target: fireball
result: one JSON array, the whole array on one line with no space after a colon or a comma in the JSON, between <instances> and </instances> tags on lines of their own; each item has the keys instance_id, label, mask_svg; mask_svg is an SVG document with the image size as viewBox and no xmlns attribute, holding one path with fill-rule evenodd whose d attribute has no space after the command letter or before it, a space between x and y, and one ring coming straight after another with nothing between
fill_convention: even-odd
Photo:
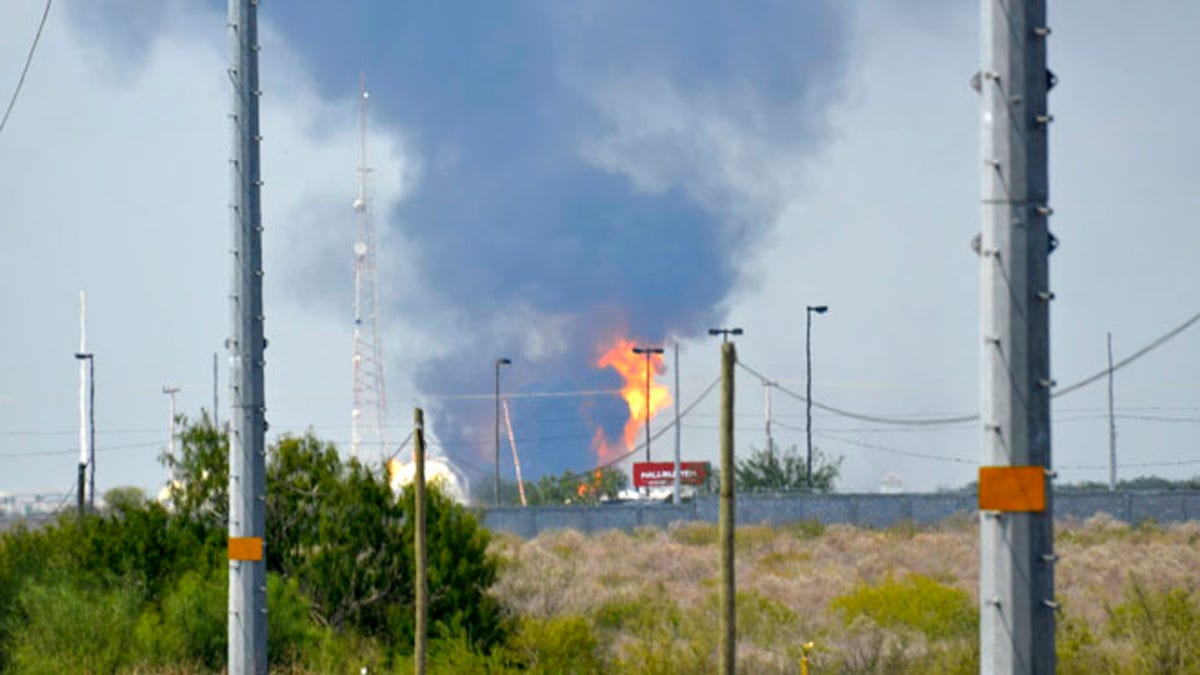
<instances>
[{"instance_id":1,"label":"fireball","mask_svg":"<svg viewBox=\"0 0 1200 675\"><path fill-rule=\"evenodd\" d=\"M637 436L647 420L672 403L672 399L666 386L654 382L653 377L666 371L663 354L650 354L648 368L646 356L632 352L636 344L632 341L618 336L596 362L597 367L614 369L623 379L621 394L627 405L629 414L623 430L621 447L612 447L602 429L598 428L593 439L593 448L600 462L610 461L620 454L636 447Z\"/></svg>"}]
</instances>

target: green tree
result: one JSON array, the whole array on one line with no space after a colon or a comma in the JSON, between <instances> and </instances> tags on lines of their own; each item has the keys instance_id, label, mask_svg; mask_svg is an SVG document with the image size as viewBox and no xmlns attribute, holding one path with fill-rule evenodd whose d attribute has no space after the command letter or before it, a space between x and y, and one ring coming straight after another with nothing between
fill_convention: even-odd
<instances>
[{"instance_id":1,"label":"green tree","mask_svg":"<svg viewBox=\"0 0 1200 675\"><path fill-rule=\"evenodd\" d=\"M408 491L398 497L392 492L384 467L369 467L353 459L343 462L335 446L309 433L299 437L285 436L269 448L267 467L267 570L293 582L312 603L312 615L321 624L335 630L351 629L388 642L400 650L411 649L413 630L413 498ZM430 622L436 635L465 634L476 646L486 649L504 636L500 608L486 592L495 581L499 561L487 552L490 538L473 515L431 484L427 516L430 594ZM224 522L228 452L227 435L214 430L206 416L184 430L183 449L176 458L165 458L177 478L170 494L180 516L206 522Z\"/></svg>"},{"instance_id":2,"label":"green tree","mask_svg":"<svg viewBox=\"0 0 1200 675\"><path fill-rule=\"evenodd\" d=\"M545 474L535 483L527 483L526 491L530 505L553 504L594 504L617 497L628 485L628 477L623 471L610 467L603 467L581 474L568 469L561 474Z\"/></svg>"},{"instance_id":3,"label":"green tree","mask_svg":"<svg viewBox=\"0 0 1200 675\"><path fill-rule=\"evenodd\" d=\"M203 413L198 423L189 423L185 416L180 416L183 430L180 434L180 449L176 457L163 452L159 460L170 470L173 479L168 488L173 511L186 519L207 521L225 529L228 521L228 484L229 428L218 429L206 413Z\"/></svg>"},{"instance_id":4,"label":"green tree","mask_svg":"<svg viewBox=\"0 0 1200 675\"><path fill-rule=\"evenodd\" d=\"M794 445L784 451L757 449L752 447L748 458L737 460L735 468L735 488L740 491L782 491L807 489L807 457ZM814 447L812 469L812 491L825 493L833 491L840 473L843 457L832 458Z\"/></svg>"},{"instance_id":5,"label":"green tree","mask_svg":"<svg viewBox=\"0 0 1200 675\"><path fill-rule=\"evenodd\" d=\"M146 494L142 489L137 487L128 486L126 487L116 487L109 490L104 493L104 501L107 506L108 510L129 510L137 508L146 502Z\"/></svg>"}]
</instances>

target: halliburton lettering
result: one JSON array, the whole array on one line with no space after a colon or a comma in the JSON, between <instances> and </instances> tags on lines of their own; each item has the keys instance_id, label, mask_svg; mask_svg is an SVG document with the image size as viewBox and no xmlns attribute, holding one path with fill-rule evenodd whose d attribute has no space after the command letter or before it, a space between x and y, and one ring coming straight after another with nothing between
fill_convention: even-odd
<instances>
[{"instance_id":1,"label":"halliburton lettering","mask_svg":"<svg viewBox=\"0 0 1200 675\"><path fill-rule=\"evenodd\" d=\"M640 462L634 464L633 469L634 487L662 487L674 485L674 462ZM696 486L702 485L706 482L709 471L709 462L681 462L680 467L680 484Z\"/></svg>"}]
</instances>

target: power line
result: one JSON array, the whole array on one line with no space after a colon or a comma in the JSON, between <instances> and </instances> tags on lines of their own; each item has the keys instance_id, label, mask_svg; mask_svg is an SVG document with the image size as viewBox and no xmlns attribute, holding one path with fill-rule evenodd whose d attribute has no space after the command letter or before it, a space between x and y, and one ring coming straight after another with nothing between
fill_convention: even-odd
<instances>
[{"instance_id":1,"label":"power line","mask_svg":"<svg viewBox=\"0 0 1200 675\"><path fill-rule=\"evenodd\" d=\"M978 414L965 415L950 417L913 419L909 418L894 418L871 415L850 411L813 400L813 406L841 416L868 422L904 426L940 426L974 421L980 419ZM803 402L807 400L805 396L781 385L776 385L776 389L799 401ZM739 360L737 365L761 380L773 381Z\"/></svg>"},{"instance_id":2,"label":"power line","mask_svg":"<svg viewBox=\"0 0 1200 675\"><path fill-rule=\"evenodd\" d=\"M47 0L42 16L16 86L7 107L3 117L0 121L0 133L4 129L21 91L34 54L38 45L51 8L52 0Z\"/></svg>"},{"instance_id":3,"label":"power line","mask_svg":"<svg viewBox=\"0 0 1200 675\"><path fill-rule=\"evenodd\" d=\"M506 398L513 399L571 398L585 398L591 396L598 396L621 395L621 389L597 389L595 390L577 390L557 392L534 392L505 394ZM422 395L421 398L432 400L480 400L493 401L494 393L486 394L464 394Z\"/></svg>"},{"instance_id":4,"label":"power line","mask_svg":"<svg viewBox=\"0 0 1200 675\"><path fill-rule=\"evenodd\" d=\"M1114 372L1131 363L1175 337L1200 320L1200 313L1197 313L1179 325L1134 353L1118 362L1110 368L1106 368L1093 375L1071 385L1056 390L1051 396L1061 396L1088 385L1107 376L1110 372Z\"/></svg>"},{"instance_id":5,"label":"power line","mask_svg":"<svg viewBox=\"0 0 1200 675\"><path fill-rule=\"evenodd\" d=\"M1126 464L1119 464L1117 468L1141 468L1164 467L1193 465L1200 464L1200 459L1193 459L1189 460L1178 460L1154 462L1146 462ZM1064 465L1056 467L1065 470L1069 469L1074 470L1105 470L1109 469L1109 465L1106 464L1102 465Z\"/></svg>"},{"instance_id":6,"label":"power line","mask_svg":"<svg viewBox=\"0 0 1200 675\"><path fill-rule=\"evenodd\" d=\"M872 423L915 427L920 426L942 426L976 421L980 419L979 413L958 416L931 418L894 418L860 413L836 407L813 400L813 406L844 417ZM1147 345L1112 366L1072 384L1055 390L1050 397L1056 398L1075 391L1099 380L1133 362L1180 334L1200 320L1199 312ZM777 382L754 369L739 360L737 365L761 380ZM791 397L802 402L807 401L806 397L776 383L776 388Z\"/></svg>"},{"instance_id":7,"label":"power line","mask_svg":"<svg viewBox=\"0 0 1200 675\"><path fill-rule=\"evenodd\" d=\"M47 450L6 453L0 454L0 459L7 458L50 456L72 454L77 453L79 449L66 449L62 450ZM165 445L160 441L151 441L142 443L117 445L113 446L105 446L100 449L105 452L120 451L159 446Z\"/></svg>"},{"instance_id":8,"label":"power line","mask_svg":"<svg viewBox=\"0 0 1200 675\"><path fill-rule=\"evenodd\" d=\"M963 458L943 456L904 450L878 444L851 439L820 432L815 433L820 437L851 445L886 453L929 460L978 466L980 462Z\"/></svg>"}]
</instances>

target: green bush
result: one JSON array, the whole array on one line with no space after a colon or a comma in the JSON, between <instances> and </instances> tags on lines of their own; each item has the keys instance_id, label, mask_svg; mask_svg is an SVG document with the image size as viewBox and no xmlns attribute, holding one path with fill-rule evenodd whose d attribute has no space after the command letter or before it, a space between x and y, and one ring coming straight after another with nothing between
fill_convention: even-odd
<instances>
[{"instance_id":1,"label":"green bush","mask_svg":"<svg viewBox=\"0 0 1200 675\"><path fill-rule=\"evenodd\" d=\"M157 667L185 664L190 668L218 671L226 664L228 641L228 573L225 567L186 573L163 599L159 609L149 608L137 622L136 637L142 660ZM320 633L309 618L309 604L293 582L269 573L267 589L268 625L268 657L272 665L295 664L320 646Z\"/></svg>"},{"instance_id":2,"label":"green bush","mask_svg":"<svg viewBox=\"0 0 1200 675\"><path fill-rule=\"evenodd\" d=\"M227 622L228 582L214 569L210 572L194 571L186 573L162 600L160 611L150 607L139 619L136 634L146 660L155 665L186 664L215 671L225 663L227 651Z\"/></svg>"},{"instance_id":3,"label":"green bush","mask_svg":"<svg viewBox=\"0 0 1200 675\"><path fill-rule=\"evenodd\" d=\"M268 653L272 664L290 664L302 661L307 654L320 645L321 633L310 617L311 603L301 592L296 581L269 572L267 580L268 632Z\"/></svg>"},{"instance_id":4,"label":"green bush","mask_svg":"<svg viewBox=\"0 0 1200 675\"><path fill-rule=\"evenodd\" d=\"M534 673L570 673L574 674L603 673L608 670L602 645L591 622L581 616L565 616L545 620L533 619L524 620L509 640L508 650L513 663Z\"/></svg>"},{"instance_id":5,"label":"green bush","mask_svg":"<svg viewBox=\"0 0 1200 675\"><path fill-rule=\"evenodd\" d=\"M798 539L803 540L809 540L817 538L824 534L826 528L818 518L811 518L787 523L781 526L782 530L789 533Z\"/></svg>"},{"instance_id":6,"label":"green bush","mask_svg":"<svg viewBox=\"0 0 1200 675\"><path fill-rule=\"evenodd\" d=\"M319 631L316 636L316 642L307 651L297 665L298 671L315 673L358 672L365 667L369 673L386 672L388 661L386 650L379 640L364 636L352 630L335 630L326 628Z\"/></svg>"},{"instance_id":7,"label":"green bush","mask_svg":"<svg viewBox=\"0 0 1200 675\"><path fill-rule=\"evenodd\" d=\"M797 626L798 615L785 605L754 590L736 592L736 623L739 641L747 641L766 649L772 649L778 645L787 643L792 636L790 632ZM719 595L712 595L712 602L719 607Z\"/></svg>"},{"instance_id":8,"label":"green bush","mask_svg":"<svg viewBox=\"0 0 1200 675\"><path fill-rule=\"evenodd\" d=\"M677 542L691 546L706 547L716 545L718 538L718 529L716 524L695 521L695 522L681 523L671 529L671 536Z\"/></svg>"},{"instance_id":9,"label":"green bush","mask_svg":"<svg viewBox=\"0 0 1200 675\"><path fill-rule=\"evenodd\" d=\"M1125 593L1125 602L1110 610L1106 630L1110 637L1133 642L1136 646L1134 661L1138 672L1159 674L1176 673L1200 673L1200 609L1200 599L1193 590L1180 588L1158 591L1146 591L1135 577L1131 579Z\"/></svg>"},{"instance_id":10,"label":"green bush","mask_svg":"<svg viewBox=\"0 0 1200 675\"><path fill-rule=\"evenodd\" d=\"M674 640L662 641L641 636L625 645L617 657L617 663L612 672L629 673L639 673L643 675L707 675L715 671L715 660L716 647L711 637L707 639Z\"/></svg>"},{"instance_id":11,"label":"green bush","mask_svg":"<svg viewBox=\"0 0 1200 675\"><path fill-rule=\"evenodd\" d=\"M884 628L909 628L922 634L929 640L964 638L978 634L978 613L969 595L963 590L944 585L928 577L913 574L900 581L889 577L876 586L860 585L849 593L834 599L830 608L840 614L845 624L849 625L858 617L867 617Z\"/></svg>"},{"instance_id":12,"label":"green bush","mask_svg":"<svg viewBox=\"0 0 1200 675\"><path fill-rule=\"evenodd\" d=\"M682 611L674 602L662 599L662 592L659 593L612 599L602 604L594 610L593 616L597 627L614 632L624 631L640 635L656 634L676 635L683 619Z\"/></svg>"},{"instance_id":13,"label":"green bush","mask_svg":"<svg viewBox=\"0 0 1200 675\"><path fill-rule=\"evenodd\" d=\"M172 486L172 509L145 500L134 490L115 490L106 510L79 519L69 516L35 531L19 528L0 535L0 672L108 672L123 668L217 670L223 666L227 649L228 566L224 523L227 437L206 419L185 429L183 451L166 461L181 479ZM383 471L352 461L343 464L333 446L310 436L282 439L272 450L268 465L267 542L268 649L273 668L341 670L349 659L378 670L413 648L413 492L395 496ZM456 664L462 648L491 667L498 663L509 625L491 592L501 560L489 551L490 535L470 512L433 486L427 492L427 518L431 636Z\"/></svg>"},{"instance_id":14,"label":"green bush","mask_svg":"<svg viewBox=\"0 0 1200 675\"><path fill-rule=\"evenodd\" d=\"M1116 664L1098 641L1089 624L1078 616L1063 611L1056 623L1056 638L1055 642L1058 671L1061 675L1090 675L1094 673L1112 673L1117 672Z\"/></svg>"}]
</instances>

